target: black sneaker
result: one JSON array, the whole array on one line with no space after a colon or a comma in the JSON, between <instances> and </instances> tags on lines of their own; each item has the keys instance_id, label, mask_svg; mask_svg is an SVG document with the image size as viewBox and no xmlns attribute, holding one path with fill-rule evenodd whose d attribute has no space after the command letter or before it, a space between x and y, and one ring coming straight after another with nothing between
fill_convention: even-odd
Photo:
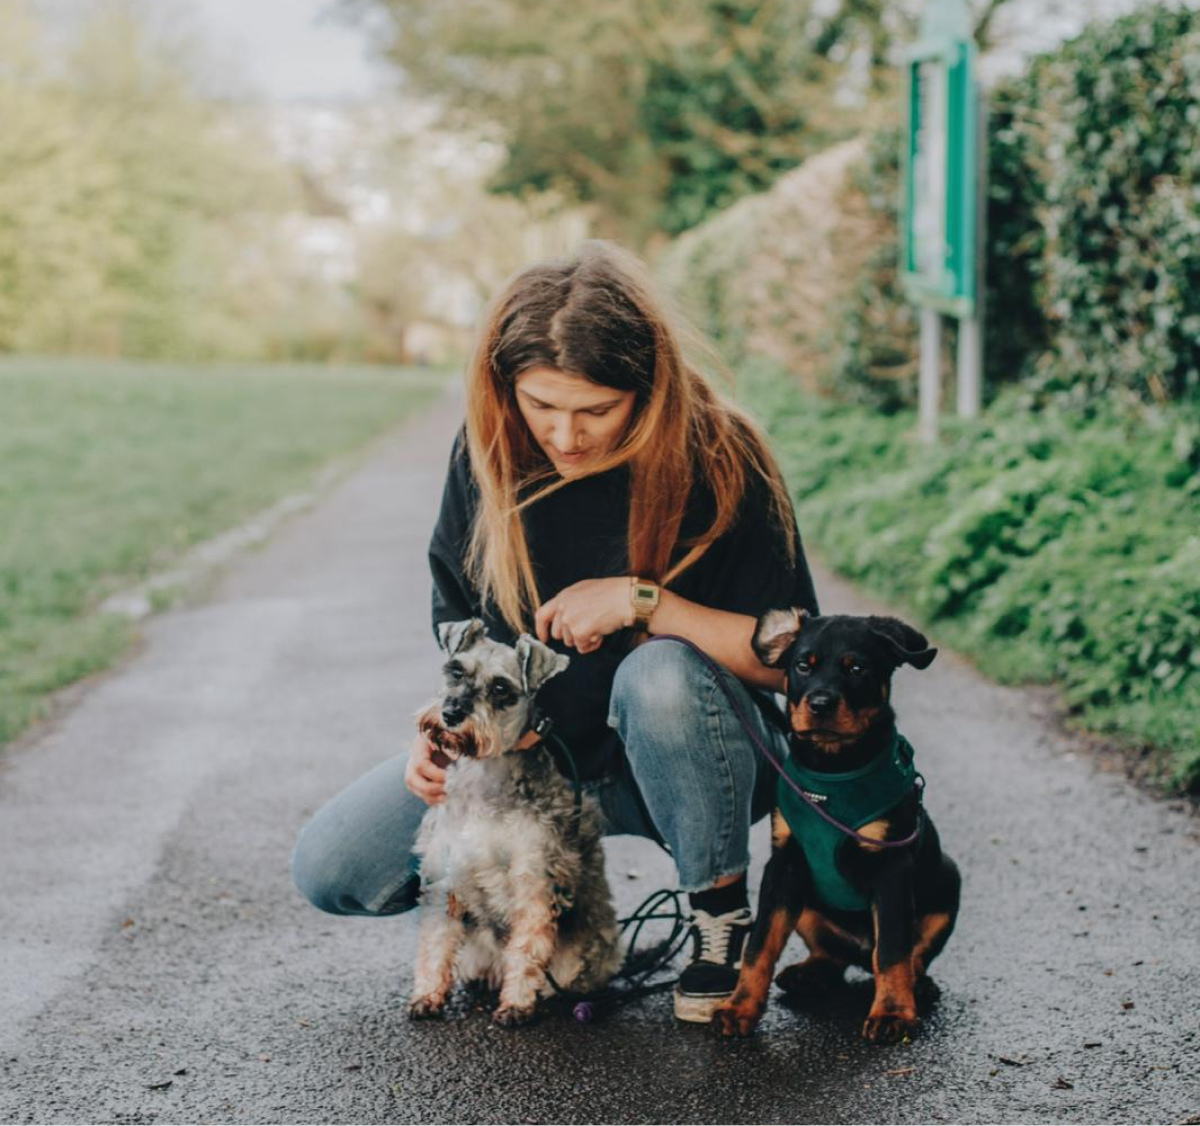
<instances>
[{"instance_id":1,"label":"black sneaker","mask_svg":"<svg viewBox=\"0 0 1200 1126\"><path fill-rule=\"evenodd\" d=\"M677 1019L698 1023L709 1023L714 1009L733 993L740 971L744 946L750 930L753 915L747 906L725 914L714 916L700 909L694 909L692 915L693 959L680 976L674 995L674 1011Z\"/></svg>"}]
</instances>

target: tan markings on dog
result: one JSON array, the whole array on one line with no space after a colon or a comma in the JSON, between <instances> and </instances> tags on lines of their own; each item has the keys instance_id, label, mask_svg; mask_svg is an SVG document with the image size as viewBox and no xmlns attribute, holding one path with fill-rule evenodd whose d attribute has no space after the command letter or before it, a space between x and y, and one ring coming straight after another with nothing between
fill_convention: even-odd
<instances>
[{"instance_id":1,"label":"tan markings on dog","mask_svg":"<svg viewBox=\"0 0 1200 1126\"><path fill-rule=\"evenodd\" d=\"M826 953L825 947L828 937L832 936L865 953L870 949L870 943L862 936L845 929L812 908L804 908L796 925L796 930L812 954Z\"/></svg>"},{"instance_id":2,"label":"tan markings on dog","mask_svg":"<svg viewBox=\"0 0 1200 1126\"><path fill-rule=\"evenodd\" d=\"M864 1038L883 1043L898 1041L916 1029L918 1021L914 991L915 975L911 958L906 958L886 968L880 966L878 950L878 913L874 912L876 940L872 958L875 987L874 999L863 1029Z\"/></svg>"},{"instance_id":3,"label":"tan markings on dog","mask_svg":"<svg viewBox=\"0 0 1200 1126\"><path fill-rule=\"evenodd\" d=\"M875 998L869 1016L894 1015L906 1020L916 1021L916 1005L913 991L915 980L911 962L904 959L885 969L880 969L876 953L874 971L876 986Z\"/></svg>"},{"instance_id":4,"label":"tan markings on dog","mask_svg":"<svg viewBox=\"0 0 1200 1126\"><path fill-rule=\"evenodd\" d=\"M756 1025L765 1009L775 966L792 930L790 914L787 909L781 907L772 912L765 941L755 956L744 960L734 993L729 1000L715 1010L714 1017L725 1036L748 1035Z\"/></svg>"},{"instance_id":5,"label":"tan markings on dog","mask_svg":"<svg viewBox=\"0 0 1200 1126\"><path fill-rule=\"evenodd\" d=\"M465 929L460 919L430 912L422 922L418 951L414 967L414 988L409 1010L416 1015L431 1015L441 1011L454 982L454 966L464 935Z\"/></svg>"},{"instance_id":6,"label":"tan markings on dog","mask_svg":"<svg viewBox=\"0 0 1200 1126\"><path fill-rule=\"evenodd\" d=\"M813 715L809 707L807 698L803 698L798 704L789 703L788 708L790 724L793 731L808 738L824 751L831 752L840 749L847 743L862 737L879 717L879 708L867 707L857 712L849 708L844 700L840 700L832 717L818 717Z\"/></svg>"},{"instance_id":7,"label":"tan markings on dog","mask_svg":"<svg viewBox=\"0 0 1200 1126\"><path fill-rule=\"evenodd\" d=\"M497 1019L503 1020L507 1014L520 1015L532 1012L539 992L546 983L546 970L556 946L557 932L555 913L551 892L544 878L526 873L514 873L512 891L514 906L511 914L510 927L503 955L503 975Z\"/></svg>"},{"instance_id":8,"label":"tan markings on dog","mask_svg":"<svg viewBox=\"0 0 1200 1126\"><path fill-rule=\"evenodd\" d=\"M951 916L947 913L932 913L921 917L918 921L918 936L913 951L913 967L915 976L920 977L925 973L928 963L927 955L931 949L951 926Z\"/></svg>"},{"instance_id":9,"label":"tan markings on dog","mask_svg":"<svg viewBox=\"0 0 1200 1126\"><path fill-rule=\"evenodd\" d=\"M886 819L879 819L855 830L859 835L874 841L886 841L891 825L890 821ZM858 841L859 846L865 850L873 853L881 851L878 846Z\"/></svg>"},{"instance_id":10,"label":"tan markings on dog","mask_svg":"<svg viewBox=\"0 0 1200 1126\"><path fill-rule=\"evenodd\" d=\"M771 831L771 841L774 848L781 848L792 838L792 831L786 820L779 809L775 809L772 814Z\"/></svg>"}]
</instances>

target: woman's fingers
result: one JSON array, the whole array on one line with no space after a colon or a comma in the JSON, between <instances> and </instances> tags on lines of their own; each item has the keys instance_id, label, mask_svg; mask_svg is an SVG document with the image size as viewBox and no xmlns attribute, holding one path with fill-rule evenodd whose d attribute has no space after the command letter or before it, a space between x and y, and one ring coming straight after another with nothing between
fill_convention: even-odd
<instances>
[{"instance_id":1,"label":"woman's fingers","mask_svg":"<svg viewBox=\"0 0 1200 1126\"><path fill-rule=\"evenodd\" d=\"M551 598L536 611L535 618L535 628L538 639L544 643L549 639L553 620L558 611L558 606L555 600Z\"/></svg>"}]
</instances>

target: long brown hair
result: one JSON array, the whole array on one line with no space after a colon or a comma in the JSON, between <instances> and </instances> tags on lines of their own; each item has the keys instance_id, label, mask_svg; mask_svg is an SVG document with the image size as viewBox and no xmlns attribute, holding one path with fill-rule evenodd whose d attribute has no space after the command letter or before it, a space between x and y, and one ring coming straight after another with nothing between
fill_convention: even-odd
<instances>
[{"instance_id":1,"label":"long brown hair","mask_svg":"<svg viewBox=\"0 0 1200 1126\"><path fill-rule=\"evenodd\" d=\"M466 569L485 601L491 598L515 633L530 630L539 597L520 512L567 484L553 469L523 420L514 394L517 377L528 368L545 365L621 391L636 391L634 410L625 433L613 450L588 466L589 476L627 463L631 470L627 541L631 573L668 586L733 525L752 474L766 481L771 511L790 565L795 565L795 519L785 483L758 425L739 407L719 392L684 357L680 340L703 349L703 339L655 296L648 270L636 256L607 241L591 240L582 243L575 257L535 264L516 275L490 305L467 377L466 443L481 496L465 558ZM680 541L680 524L698 472L704 474L716 506L712 524L700 536ZM685 553L672 564L678 547Z\"/></svg>"}]
</instances>

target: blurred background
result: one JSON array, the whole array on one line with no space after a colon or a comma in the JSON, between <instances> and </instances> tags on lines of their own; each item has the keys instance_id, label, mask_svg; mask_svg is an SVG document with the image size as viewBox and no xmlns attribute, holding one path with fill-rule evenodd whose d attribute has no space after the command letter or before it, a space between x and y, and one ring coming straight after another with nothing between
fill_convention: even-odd
<instances>
[{"instance_id":1,"label":"blurred background","mask_svg":"<svg viewBox=\"0 0 1200 1126\"><path fill-rule=\"evenodd\" d=\"M591 237L613 238L645 255L680 306L717 344L736 390L773 432L811 550L1004 680L1053 683L1076 722L1106 735L1133 771L1175 791L1200 788L1200 143L1200 4L1098 0L973 0L972 23L987 104L984 410L976 419L948 418L936 446L914 441L918 315L901 294L897 273L904 52L917 37L921 0L455 0L0 0L0 744L46 713L51 692L109 664L135 634L111 598L346 458L423 406L460 368L485 302L514 270Z\"/></svg>"}]
</instances>

